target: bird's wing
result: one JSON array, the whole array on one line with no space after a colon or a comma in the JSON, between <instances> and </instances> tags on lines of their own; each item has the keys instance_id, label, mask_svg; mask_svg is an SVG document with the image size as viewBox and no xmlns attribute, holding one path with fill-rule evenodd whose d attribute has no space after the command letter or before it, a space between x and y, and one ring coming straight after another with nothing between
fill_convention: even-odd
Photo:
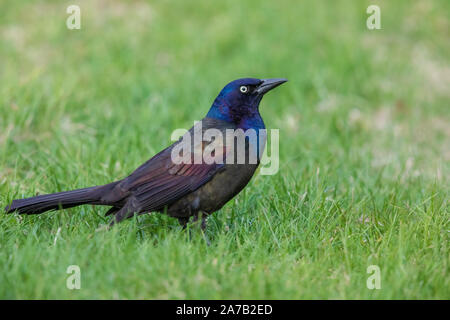
<instances>
[{"instance_id":1,"label":"bird's wing","mask_svg":"<svg viewBox=\"0 0 450 320\"><path fill-rule=\"evenodd\" d=\"M174 202L189 193L194 191L210 180L217 172L224 169L224 164L216 163L208 164L203 161L199 164L193 163L196 152L203 152L208 143L202 139L197 143L193 144L192 151L190 155L190 161L174 163L171 156L173 150L181 140L174 144L153 157L120 183L118 187L128 199L131 199L133 211L138 212L148 212L158 210ZM202 132L210 128L221 129L225 124L214 121L207 118L202 121ZM225 163L229 150L222 141L222 147L214 149L223 151L223 163ZM116 221L119 221L130 216L133 212L124 212L122 217L116 217ZM194 127L187 134L192 134Z\"/></svg>"}]
</instances>

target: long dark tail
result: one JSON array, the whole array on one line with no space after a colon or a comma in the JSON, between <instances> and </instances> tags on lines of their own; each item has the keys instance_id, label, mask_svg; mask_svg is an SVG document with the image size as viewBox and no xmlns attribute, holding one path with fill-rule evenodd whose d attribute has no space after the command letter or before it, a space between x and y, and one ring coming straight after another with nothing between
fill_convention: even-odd
<instances>
[{"instance_id":1,"label":"long dark tail","mask_svg":"<svg viewBox=\"0 0 450 320\"><path fill-rule=\"evenodd\" d=\"M105 185L62 192L52 194L42 195L30 198L13 200L12 204L5 208L6 213L17 212L23 214L39 214L51 210L55 210L73 207L85 204L99 204L108 205L108 203L104 203L102 199L107 193L113 189L117 182Z\"/></svg>"}]
</instances>

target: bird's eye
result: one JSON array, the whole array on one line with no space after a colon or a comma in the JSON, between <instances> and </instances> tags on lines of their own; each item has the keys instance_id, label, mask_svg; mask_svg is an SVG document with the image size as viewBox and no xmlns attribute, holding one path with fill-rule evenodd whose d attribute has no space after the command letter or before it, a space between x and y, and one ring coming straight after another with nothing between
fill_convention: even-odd
<instances>
[{"instance_id":1,"label":"bird's eye","mask_svg":"<svg viewBox=\"0 0 450 320\"><path fill-rule=\"evenodd\" d=\"M242 93L247 93L249 90L248 86L242 86L241 85L240 90Z\"/></svg>"}]
</instances>

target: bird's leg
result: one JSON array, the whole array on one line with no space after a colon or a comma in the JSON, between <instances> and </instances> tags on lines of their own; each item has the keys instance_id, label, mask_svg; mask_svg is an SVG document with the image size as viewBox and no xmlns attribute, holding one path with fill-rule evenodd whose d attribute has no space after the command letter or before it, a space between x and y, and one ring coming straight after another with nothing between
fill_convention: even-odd
<instances>
[{"instance_id":1,"label":"bird's leg","mask_svg":"<svg viewBox=\"0 0 450 320\"><path fill-rule=\"evenodd\" d=\"M208 218L206 214L203 214L202 217L201 225L201 229L204 233L206 231L207 223L207 218Z\"/></svg>"},{"instance_id":2,"label":"bird's leg","mask_svg":"<svg viewBox=\"0 0 450 320\"><path fill-rule=\"evenodd\" d=\"M201 212L198 212L194 217L194 223L197 222L200 217L201 219L200 227L204 238L208 246L210 245L210 242L206 234L207 219L208 217L205 213Z\"/></svg>"}]
</instances>

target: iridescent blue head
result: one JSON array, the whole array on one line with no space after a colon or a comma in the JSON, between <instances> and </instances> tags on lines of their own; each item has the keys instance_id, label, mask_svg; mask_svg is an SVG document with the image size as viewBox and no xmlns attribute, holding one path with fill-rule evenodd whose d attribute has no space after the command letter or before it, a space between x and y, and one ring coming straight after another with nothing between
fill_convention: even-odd
<instances>
[{"instance_id":1,"label":"iridescent blue head","mask_svg":"<svg viewBox=\"0 0 450 320\"><path fill-rule=\"evenodd\" d=\"M208 113L207 117L219 119L232 123L243 129L250 129L248 128L260 129L264 128L264 123L259 113L259 105L261 100L265 93L287 81L286 79L277 78L273 79L242 78L231 82L224 87L215 100Z\"/></svg>"}]
</instances>

